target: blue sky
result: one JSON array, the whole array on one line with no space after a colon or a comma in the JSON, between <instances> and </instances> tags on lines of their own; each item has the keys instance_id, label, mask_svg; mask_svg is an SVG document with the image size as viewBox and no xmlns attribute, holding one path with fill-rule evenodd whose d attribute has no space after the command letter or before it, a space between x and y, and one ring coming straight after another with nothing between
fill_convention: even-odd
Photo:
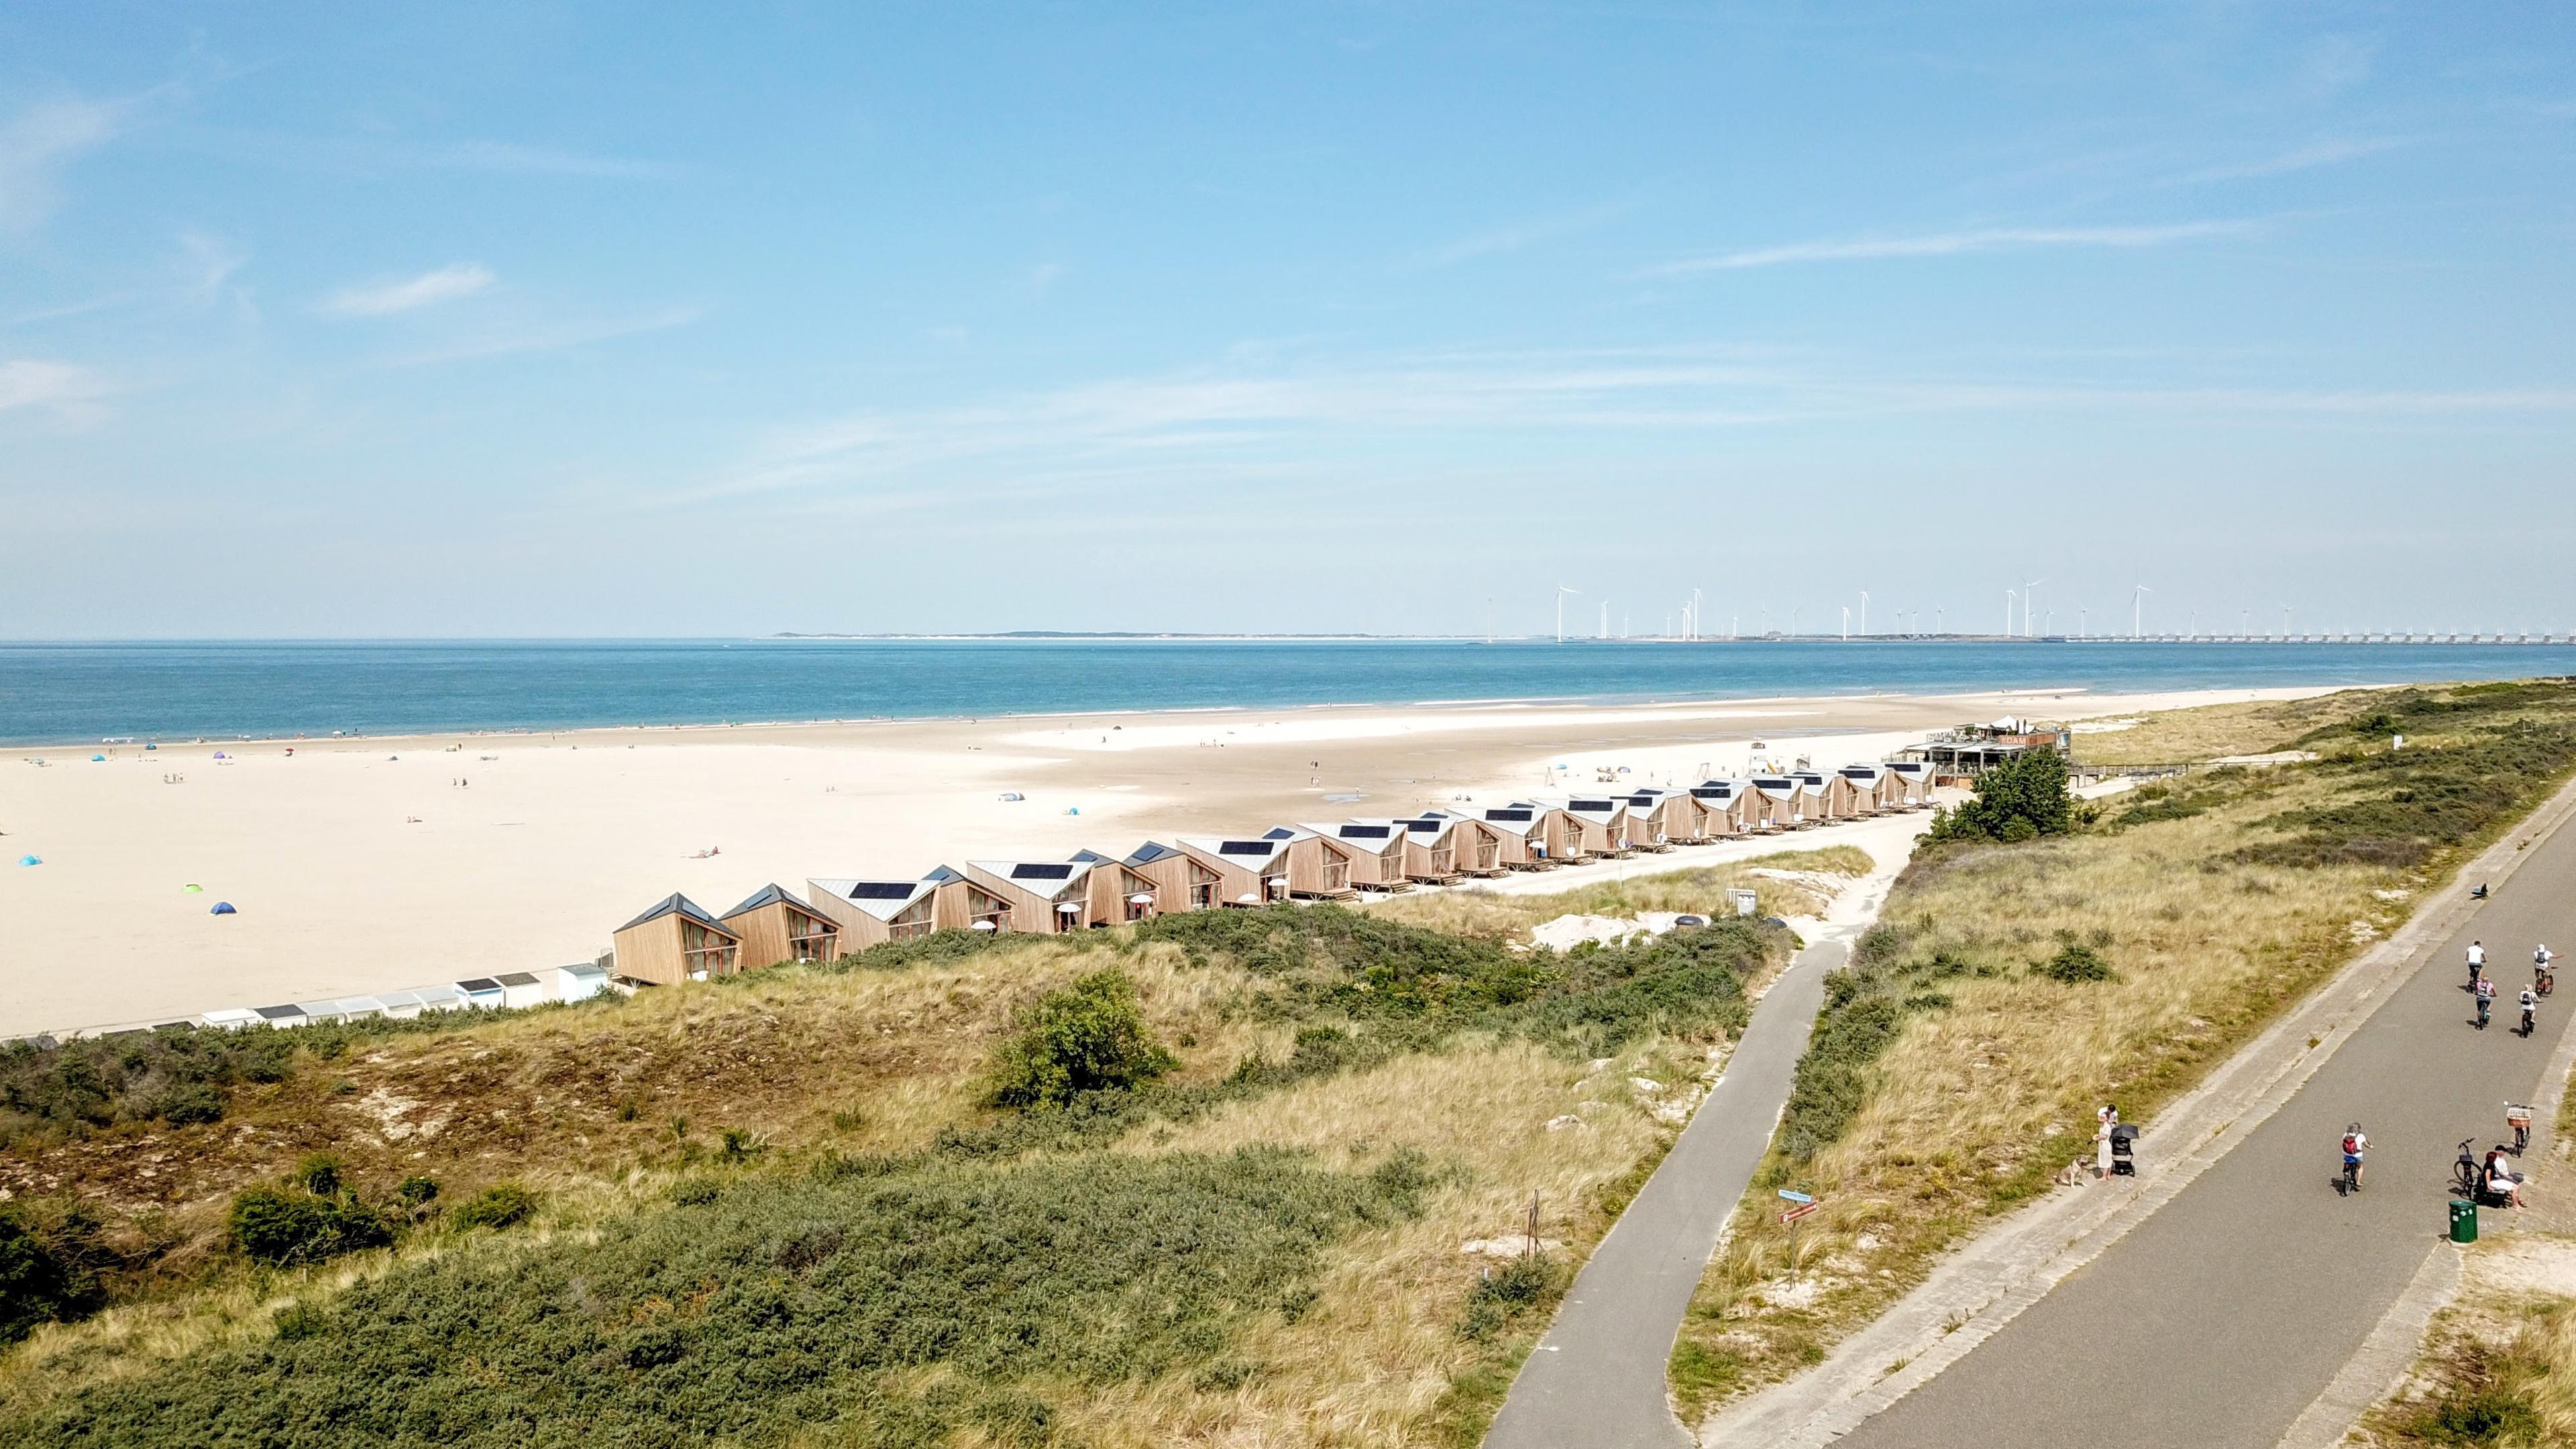
<instances>
[{"instance_id":1,"label":"blue sky","mask_svg":"<svg viewBox=\"0 0 2576 1449\"><path fill-rule=\"evenodd\" d=\"M702 634L1047 627L1475 632L1549 629L1557 584L1649 633L1700 587L1710 622L1828 627L1870 590L1873 626L2001 627L2005 590L2036 578L2043 629L2125 627L2142 581L2151 628L2238 621L2321 627L2575 628L2576 14L2559 5L1137 6L148 6L105 4L0 9L0 625L11 637Z\"/></svg>"}]
</instances>

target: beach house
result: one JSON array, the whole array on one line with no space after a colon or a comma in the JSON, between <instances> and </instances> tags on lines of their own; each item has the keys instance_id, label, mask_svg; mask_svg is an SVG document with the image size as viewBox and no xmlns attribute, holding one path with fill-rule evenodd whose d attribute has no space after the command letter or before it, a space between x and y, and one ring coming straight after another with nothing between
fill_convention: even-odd
<instances>
[{"instance_id":1,"label":"beach house","mask_svg":"<svg viewBox=\"0 0 2576 1449\"><path fill-rule=\"evenodd\" d=\"M1353 863L1357 850L1352 846L1304 825L1280 825L1264 833L1263 839L1281 842L1287 847L1286 864L1289 896L1298 899L1337 901L1356 899L1357 893L1353 883Z\"/></svg>"},{"instance_id":2,"label":"beach house","mask_svg":"<svg viewBox=\"0 0 2576 1449\"><path fill-rule=\"evenodd\" d=\"M1702 812L1702 827L1709 839L1746 834L1755 829L1754 817L1757 811L1748 782L1738 779L1712 778L1690 788L1689 793Z\"/></svg>"},{"instance_id":3,"label":"beach house","mask_svg":"<svg viewBox=\"0 0 2576 1449\"><path fill-rule=\"evenodd\" d=\"M1904 808L1904 784L1886 765L1856 763L1842 766L1835 774L1851 784L1861 806L1861 813L1879 814Z\"/></svg>"},{"instance_id":4,"label":"beach house","mask_svg":"<svg viewBox=\"0 0 2576 1449\"><path fill-rule=\"evenodd\" d=\"M1582 824L1581 847L1586 854L1626 859L1635 853L1627 807L1623 799L1611 796L1578 795L1564 801L1564 810Z\"/></svg>"},{"instance_id":5,"label":"beach house","mask_svg":"<svg viewBox=\"0 0 2576 1449\"><path fill-rule=\"evenodd\" d=\"M1178 911L1210 909L1217 907L1225 878L1220 872L1174 846L1149 840L1120 862L1133 874L1148 883L1144 892L1154 898L1140 907L1130 899L1131 909L1141 909L1144 915ZM1133 915L1130 919L1143 919L1143 915Z\"/></svg>"},{"instance_id":6,"label":"beach house","mask_svg":"<svg viewBox=\"0 0 2576 1449\"><path fill-rule=\"evenodd\" d=\"M682 894L674 893L617 929L612 938L616 974L641 983L667 985L729 974L738 969L741 937ZM495 1005L499 1004L501 989L493 982L489 989ZM472 1004L481 1004L461 982L458 986Z\"/></svg>"},{"instance_id":7,"label":"beach house","mask_svg":"<svg viewBox=\"0 0 2576 1449\"><path fill-rule=\"evenodd\" d=\"M1652 787L1638 787L1619 798L1628 811L1630 843L1640 850L1659 852L1668 851L1676 845L1698 841L1698 809L1689 794Z\"/></svg>"},{"instance_id":8,"label":"beach house","mask_svg":"<svg viewBox=\"0 0 2576 1449\"><path fill-rule=\"evenodd\" d=\"M1395 827L1401 840L1403 869L1407 879L1420 884L1451 885L1462 879L1457 864L1457 817L1439 813L1384 821L1364 820L1355 823L1368 824L1384 823Z\"/></svg>"},{"instance_id":9,"label":"beach house","mask_svg":"<svg viewBox=\"0 0 2576 1449\"><path fill-rule=\"evenodd\" d=\"M1861 813L1854 791L1837 775L1801 766L1788 773L1798 781L1805 793L1806 811L1811 822L1824 823L1853 817Z\"/></svg>"},{"instance_id":10,"label":"beach house","mask_svg":"<svg viewBox=\"0 0 2576 1449\"><path fill-rule=\"evenodd\" d=\"M1215 897L1221 906L1249 907L1289 899L1289 883L1287 871L1288 841L1255 837L1183 838L1175 842L1186 855L1220 877Z\"/></svg>"},{"instance_id":11,"label":"beach house","mask_svg":"<svg viewBox=\"0 0 2576 1449\"><path fill-rule=\"evenodd\" d=\"M1925 760L1896 760L1885 763L1886 771L1901 783L1901 798L1904 809L1919 809L1930 805L1934 779L1934 767Z\"/></svg>"},{"instance_id":12,"label":"beach house","mask_svg":"<svg viewBox=\"0 0 2576 1449\"><path fill-rule=\"evenodd\" d=\"M1000 929L1010 913L1008 904L958 871L944 865L916 880L809 879L807 901L840 927L839 950L844 954L886 942L924 936L940 929L964 928L983 920L989 929Z\"/></svg>"},{"instance_id":13,"label":"beach house","mask_svg":"<svg viewBox=\"0 0 2576 1449\"><path fill-rule=\"evenodd\" d=\"M1504 875L1502 832L1496 827L1476 817L1438 809L1430 809L1406 820L1409 831L1420 832L1426 823L1440 822L1439 828L1447 832L1451 840L1453 865L1457 874L1473 878L1488 878Z\"/></svg>"},{"instance_id":14,"label":"beach house","mask_svg":"<svg viewBox=\"0 0 2576 1449\"><path fill-rule=\"evenodd\" d=\"M739 958L748 969L792 962L829 962L839 955L839 925L773 881L720 917L721 923L741 940Z\"/></svg>"},{"instance_id":15,"label":"beach house","mask_svg":"<svg viewBox=\"0 0 2576 1449\"><path fill-rule=\"evenodd\" d=\"M1082 930L1094 924L1091 877L1099 857L1062 860L969 860L964 868L969 882L1005 904L1005 917L996 924L998 928L1031 933L1056 933Z\"/></svg>"},{"instance_id":16,"label":"beach house","mask_svg":"<svg viewBox=\"0 0 2576 1449\"><path fill-rule=\"evenodd\" d=\"M1807 822L1805 788L1798 780L1786 775L1756 774L1749 779L1752 811L1749 817L1752 829L1758 833L1768 833L1803 827Z\"/></svg>"},{"instance_id":17,"label":"beach house","mask_svg":"<svg viewBox=\"0 0 2576 1449\"><path fill-rule=\"evenodd\" d=\"M1536 871L1553 869L1558 863L1544 853L1542 812L1530 804L1516 804L1479 810L1474 818L1496 838L1498 863L1507 871Z\"/></svg>"},{"instance_id":18,"label":"beach house","mask_svg":"<svg viewBox=\"0 0 2576 1449\"><path fill-rule=\"evenodd\" d=\"M1084 925L1103 926L1144 919L1154 913L1157 903L1156 884L1152 879L1131 868L1117 858L1089 850L1076 851L1070 860L1092 867L1083 880Z\"/></svg>"},{"instance_id":19,"label":"beach house","mask_svg":"<svg viewBox=\"0 0 2576 1449\"><path fill-rule=\"evenodd\" d=\"M1357 890L1390 893L1409 891L1413 884L1405 869L1405 831L1390 821L1365 822L1354 821L1337 823L1307 823L1298 827L1338 843L1349 852L1350 884Z\"/></svg>"},{"instance_id":20,"label":"beach house","mask_svg":"<svg viewBox=\"0 0 2576 1449\"><path fill-rule=\"evenodd\" d=\"M1571 812L1564 801L1525 799L1511 802L1512 808L1534 812L1533 827L1527 835L1533 856L1562 865L1582 864L1592 859L1594 852L1586 848L1586 823Z\"/></svg>"}]
</instances>

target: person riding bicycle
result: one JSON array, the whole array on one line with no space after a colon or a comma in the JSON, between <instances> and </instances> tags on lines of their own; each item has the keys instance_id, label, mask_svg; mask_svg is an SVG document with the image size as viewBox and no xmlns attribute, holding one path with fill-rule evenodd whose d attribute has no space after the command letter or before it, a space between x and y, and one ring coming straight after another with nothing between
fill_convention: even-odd
<instances>
[{"instance_id":1,"label":"person riding bicycle","mask_svg":"<svg viewBox=\"0 0 2576 1449\"><path fill-rule=\"evenodd\" d=\"M2474 939L2465 952L2469 974L2469 981L2473 986L2482 978L2486 957L2485 950L2480 940Z\"/></svg>"},{"instance_id":2,"label":"person riding bicycle","mask_svg":"<svg viewBox=\"0 0 2576 1449\"><path fill-rule=\"evenodd\" d=\"M2475 991L2478 1015L2478 1024L2482 1030L2488 1023L2493 1000L2496 992L2495 984L2491 978L2480 978L2475 985Z\"/></svg>"},{"instance_id":3,"label":"person riding bicycle","mask_svg":"<svg viewBox=\"0 0 2576 1449\"><path fill-rule=\"evenodd\" d=\"M2534 988L2546 994L2554 985L2554 972L2552 968L2554 953L2543 943L2536 947L2533 958L2534 968Z\"/></svg>"},{"instance_id":4,"label":"person riding bicycle","mask_svg":"<svg viewBox=\"0 0 2576 1449\"><path fill-rule=\"evenodd\" d=\"M2538 999L2536 992L2532 987L2524 987L2520 993L2519 1000L2521 1015L2521 1029L2526 1038L2532 1034L2535 1026L2535 1016Z\"/></svg>"},{"instance_id":5,"label":"person riding bicycle","mask_svg":"<svg viewBox=\"0 0 2576 1449\"><path fill-rule=\"evenodd\" d=\"M2348 1124L2341 1143L2344 1167L2352 1190L2359 1192L2368 1140L2359 1123Z\"/></svg>"}]
</instances>

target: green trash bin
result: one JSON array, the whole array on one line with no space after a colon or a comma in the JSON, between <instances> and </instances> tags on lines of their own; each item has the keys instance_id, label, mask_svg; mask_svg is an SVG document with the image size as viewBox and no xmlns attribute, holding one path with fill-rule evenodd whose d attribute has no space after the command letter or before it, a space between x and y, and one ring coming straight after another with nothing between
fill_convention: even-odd
<instances>
[{"instance_id":1,"label":"green trash bin","mask_svg":"<svg viewBox=\"0 0 2576 1449\"><path fill-rule=\"evenodd\" d=\"M2449 1202L2450 1222L2449 1238L2455 1243L2464 1244L2476 1243L2478 1237L2478 1221L2476 1204L2469 1201L2454 1199Z\"/></svg>"}]
</instances>

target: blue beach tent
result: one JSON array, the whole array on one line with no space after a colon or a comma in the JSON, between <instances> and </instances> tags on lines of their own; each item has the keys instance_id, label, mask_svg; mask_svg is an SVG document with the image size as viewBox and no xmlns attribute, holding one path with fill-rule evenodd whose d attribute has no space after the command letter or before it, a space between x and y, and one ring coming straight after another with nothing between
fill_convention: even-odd
<instances>
[{"instance_id":1,"label":"blue beach tent","mask_svg":"<svg viewBox=\"0 0 2576 1449\"><path fill-rule=\"evenodd\" d=\"M40 857L30 854L21 856L19 863L22 867L38 866L43 863Z\"/></svg>"},{"instance_id":2,"label":"blue beach tent","mask_svg":"<svg viewBox=\"0 0 2576 1449\"><path fill-rule=\"evenodd\" d=\"M236 908L227 901L219 901L210 910L211 915L222 915L237 914Z\"/></svg>"},{"instance_id":3,"label":"blue beach tent","mask_svg":"<svg viewBox=\"0 0 2576 1449\"><path fill-rule=\"evenodd\" d=\"M91 757L93 762L104 762L107 757L102 754L95 754Z\"/></svg>"}]
</instances>

